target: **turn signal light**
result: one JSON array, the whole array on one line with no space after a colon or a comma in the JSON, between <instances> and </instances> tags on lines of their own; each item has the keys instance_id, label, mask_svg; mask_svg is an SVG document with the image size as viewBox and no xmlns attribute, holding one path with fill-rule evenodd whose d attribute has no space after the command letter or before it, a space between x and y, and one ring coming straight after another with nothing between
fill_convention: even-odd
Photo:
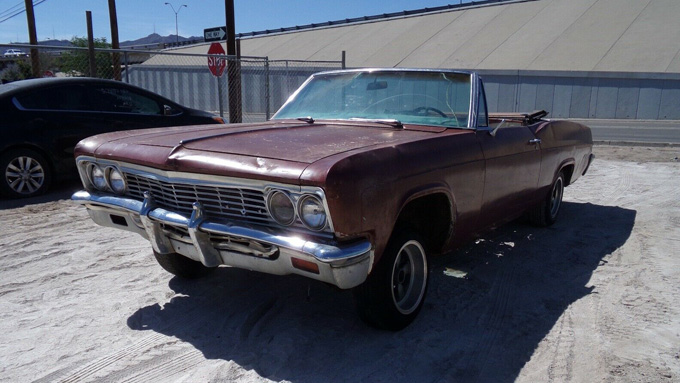
<instances>
[{"instance_id":1,"label":"turn signal light","mask_svg":"<svg viewBox=\"0 0 680 383\"><path fill-rule=\"evenodd\" d=\"M312 262L292 257L291 260L293 267L297 268L298 269L316 274L319 274L319 269L318 265Z\"/></svg>"}]
</instances>

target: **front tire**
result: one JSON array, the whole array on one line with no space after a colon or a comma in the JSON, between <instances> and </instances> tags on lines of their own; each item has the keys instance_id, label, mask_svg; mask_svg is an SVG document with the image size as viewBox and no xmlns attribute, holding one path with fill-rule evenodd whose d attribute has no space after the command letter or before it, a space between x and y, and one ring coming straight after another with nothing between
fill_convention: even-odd
<instances>
[{"instance_id":1,"label":"front tire","mask_svg":"<svg viewBox=\"0 0 680 383\"><path fill-rule=\"evenodd\" d=\"M43 194L48 189L51 179L51 172L48 161L40 154L30 149L15 149L7 152L0 157L0 172L1 177L0 188L0 194L4 195L11 198L23 198L32 197Z\"/></svg>"},{"instance_id":2,"label":"front tire","mask_svg":"<svg viewBox=\"0 0 680 383\"><path fill-rule=\"evenodd\" d=\"M388 244L382 257L366 281L354 289L354 294L359 314L362 320L373 327L395 331L401 330L413 322L422 307L426 295L429 273L426 252L421 237L413 232L406 230L398 230L393 235Z\"/></svg>"},{"instance_id":3,"label":"front tire","mask_svg":"<svg viewBox=\"0 0 680 383\"><path fill-rule=\"evenodd\" d=\"M196 279L207 275L214 271L217 267L208 267L197 261L195 261L177 253L164 254L160 254L154 251L155 258L162 268L176 276L187 279Z\"/></svg>"},{"instance_id":4,"label":"front tire","mask_svg":"<svg viewBox=\"0 0 680 383\"><path fill-rule=\"evenodd\" d=\"M539 205L538 205L529 212L529 221L536 226L547 227L555 223L561 207L564 189L565 177L563 172L560 172L554 181L549 192Z\"/></svg>"}]
</instances>

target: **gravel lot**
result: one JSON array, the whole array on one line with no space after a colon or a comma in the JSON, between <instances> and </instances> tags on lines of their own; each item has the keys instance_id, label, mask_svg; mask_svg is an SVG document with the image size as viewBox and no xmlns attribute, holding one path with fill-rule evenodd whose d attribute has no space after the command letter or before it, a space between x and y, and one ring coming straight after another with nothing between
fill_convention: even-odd
<instances>
[{"instance_id":1,"label":"gravel lot","mask_svg":"<svg viewBox=\"0 0 680 383\"><path fill-rule=\"evenodd\" d=\"M298 277L278 277L222 267L207 279L191 283L171 277L154 262L148 242L135 235L94 225L83 209L67 200L78 184L66 184L41 199L0 202L0 382L170 381L289 382L569 382L680 382L680 228L680 149L672 148L596 146L597 159L588 174L566 190L564 208L555 226L543 230L514 222L455 252L435 259L426 304L417 321L400 333L381 332L365 327L355 314L351 293Z\"/></svg>"}]
</instances>

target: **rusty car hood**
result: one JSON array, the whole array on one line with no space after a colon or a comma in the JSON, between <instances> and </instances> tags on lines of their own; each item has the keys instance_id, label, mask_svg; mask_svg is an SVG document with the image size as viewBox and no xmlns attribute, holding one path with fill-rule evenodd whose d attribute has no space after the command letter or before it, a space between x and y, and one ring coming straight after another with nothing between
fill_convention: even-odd
<instances>
[{"instance_id":1,"label":"rusty car hood","mask_svg":"<svg viewBox=\"0 0 680 383\"><path fill-rule=\"evenodd\" d=\"M408 126L400 128L373 123L337 122L315 123L311 124L297 121L274 121L258 124L217 125L178 127L118 132L94 136L80 142L76 149L76 155L89 155L99 158L123 161L162 169L239 177L247 177L286 182L297 180L305 169L311 164L327 158L364 150L378 146L389 146L430 137L445 130L441 128Z\"/></svg>"}]
</instances>

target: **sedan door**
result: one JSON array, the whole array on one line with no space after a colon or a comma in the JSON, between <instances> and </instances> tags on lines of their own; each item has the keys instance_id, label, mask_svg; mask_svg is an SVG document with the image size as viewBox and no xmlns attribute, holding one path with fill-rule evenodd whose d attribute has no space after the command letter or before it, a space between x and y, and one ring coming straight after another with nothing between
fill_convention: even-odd
<instances>
[{"instance_id":1,"label":"sedan door","mask_svg":"<svg viewBox=\"0 0 680 383\"><path fill-rule=\"evenodd\" d=\"M477 130L477 137L483 150L486 166L482 213L482 219L487 226L501 224L515 218L533 203L534 193L537 187L541 163L541 152L535 136L526 126L520 125L501 127L493 136L490 130Z\"/></svg>"}]
</instances>

